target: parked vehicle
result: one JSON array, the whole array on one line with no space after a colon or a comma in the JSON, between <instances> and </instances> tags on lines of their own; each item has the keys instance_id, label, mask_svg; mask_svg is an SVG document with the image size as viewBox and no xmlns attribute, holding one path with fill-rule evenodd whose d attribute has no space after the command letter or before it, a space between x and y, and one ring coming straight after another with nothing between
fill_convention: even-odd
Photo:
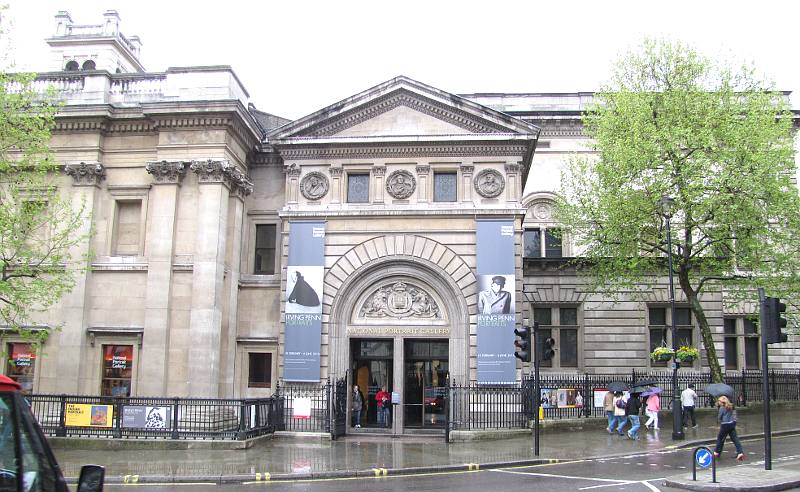
<instances>
[{"instance_id":1,"label":"parked vehicle","mask_svg":"<svg viewBox=\"0 0 800 492\"><path fill-rule=\"evenodd\" d=\"M0 492L70 492L61 470L47 441L22 394L20 384L0 374ZM105 472L103 467L96 465L85 465L81 469L77 492L102 492Z\"/></svg>"}]
</instances>

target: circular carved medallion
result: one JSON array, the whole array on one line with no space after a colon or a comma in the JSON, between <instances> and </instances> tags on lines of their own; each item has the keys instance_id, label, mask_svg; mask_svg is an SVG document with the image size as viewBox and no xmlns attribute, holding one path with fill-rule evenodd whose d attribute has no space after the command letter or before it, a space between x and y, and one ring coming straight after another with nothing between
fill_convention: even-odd
<instances>
[{"instance_id":1,"label":"circular carved medallion","mask_svg":"<svg viewBox=\"0 0 800 492\"><path fill-rule=\"evenodd\" d=\"M550 204L542 202L537 204L533 208L533 214L535 218L543 220L549 220L552 215L552 209Z\"/></svg>"},{"instance_id":2,"label":"circular carved medallion","mask_svg":"<svg viewBox=\"0 0 800 492\"><path fill-rule=\"evenodd\" d=\"M504 179L501 173L493 169L486 169L479 172L474 179L474 185L475 189L482 197L489 198L493 198L499 196L504 189L505 185Z\"/></svg>"},{"instance_id":3,"label":"circular carved medallion","mask_svg":"<svg viewBox=\"0 0 800 492\"><path fill-rule=\"evenodd\" d=\"M318 200L326 195L329 189L329 183L327 177L318 172L310 172L301 180L300 187L301 192L304 197L309 200Z\"/></svg>"},{"instance_id":4,"label":"circular carved medallion","mask_svg":"<svg viewBox=\"0 0 800 492\"><path fill-rule=\"evenodd\" d=\"M415 178L410 172L403 170L399 170L391 173L386 181L386 189L390 196L396 199L405 199L411 196L415 189L416 185Z\"/></svg>"}]
</instances>

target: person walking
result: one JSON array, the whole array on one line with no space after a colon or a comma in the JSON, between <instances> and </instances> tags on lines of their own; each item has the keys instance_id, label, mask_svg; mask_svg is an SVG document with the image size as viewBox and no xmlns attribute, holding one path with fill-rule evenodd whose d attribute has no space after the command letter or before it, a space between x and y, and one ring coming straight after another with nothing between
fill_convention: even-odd
<instances>
[{"instance_id":1,"label":"person walking","mask_svg":"<svg viewBox=\"0 0 800 492\"><path fill-rule=\"evenodd\" d=\"M612 431L614 431L614 426L616 426L616 431L621 436L625 435L623 430L626 422L626 401L622 392L616 392L613 399L614 413L614 423L612 426Z\"/></svg>"},{"instance_id":2,"label":"person walking","mask_svg":"<svg viewBox=\"0 0 800 492\"><path fill-rule=\"evenodd\" d=\"M695 385L691 382L686 389L680 394L681 403L683 410L683 426L688 428L689 419L691 419L692 428L697 428L695 413L695 405L698 396L694 390Z\"/></svg>"},{"instance_id":3,"label":"person walking","mask_svg":"<svg viewBox=\"0 0 800 492\"><path fill-rule=\"evenodd\" d=\"M737 451L736 461L743 461L745 457L742 446L736 431L736 413L734 405L730 401L727 396L722 395L717 399L718 413L718 419L720 426L717 438L716 445L714 452L714 456L718 458L722 452L725 439L729 435Z\"/></svg>"},{"instance_id":4,"label":"person walking","mask_svg":"<svg viewBox=\"0 0 800 492\"><path fill-rule=\"evenodd\" d=\"M603 404L604 408L607 418L607 431L610 435L614 433L614 429L616 422L614 410L615 410L614 403L614 392L608 391L605 396Z\"/></svg>"},{"instance_id":5,"label":"person walking","mask_svg":"<svg viewBox=\"0 0 800 492\"><path fill-rule=\"evenodd\" d=\"M659 430L659 416L658 414L661 408L660 398L657 393L652 393L647 397L645 413L649 417L644 426L649 430L651 427L655 430Z\"/></svg>"},{"instance_id":6,"label":"person walking","mask_svg":"<svg viewBox=\"0 0 800 492\"><path fill-rule=\"evenodd\" d=\"M638 393L632 393L626 403L625 410L625 414L628 418L631 424L631 428L627 433L627 438L634 440L638 440L638 433L640 426L640 421L641 403Z\"/></svg>"},{"instance_id":7,"label":"person walking","mask_svg":"<svg viewBox=\"0 0 800 492\"><path fill-rule=\"evenodd\" d=\"M384 385L375 396L377 409L378 425L381 427L390 427L390 416L389 409L391 398L391 396Z\"/></svg>"},{"instance_id":8,"label":"person walking","mask_svg":"<svg viewBox=\"0 0 800 492\"><path fill-rule=\"evenodd\" d=\"M358 384L353 386L352 400L352 404L351 408L352 412L352 426L355 428L360 428L361 413L363 406L363 398L359 389Z\"/></svg>"}]
</instances>

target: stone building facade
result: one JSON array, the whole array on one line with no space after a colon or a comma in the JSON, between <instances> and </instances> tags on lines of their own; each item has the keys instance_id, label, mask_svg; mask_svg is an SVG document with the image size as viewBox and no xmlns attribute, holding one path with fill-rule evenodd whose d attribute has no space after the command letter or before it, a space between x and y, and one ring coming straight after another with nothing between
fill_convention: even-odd
<instances>
[{"instance_id":1,"label":"stone building facade","mask_svg":"<svg viewBox=\"0 0 800 492\"><path fill-rule=\"evenodd\" d=\"M646 300L612 302L584 289L577 273L563 266L574 253L567 237L555 236L552 209L561 164L568 155L588 151L579 116L592 94L450 94L402 75L292 122L260 111L251 104L246 90L229 66L171 68L163 73L146 73L139 62L139 41L120 32L118 14L109 10L99 26L78 26L62 11L56 18L56 33L50 40L53 65L34 82L41 89L54 85L63 104L52 139L52 149L66 171L59 182L64 192L88 208L86 227L95 233L81 249L95 252L90 268L79 277L76 288L37 322L40 329L54 329L25 376L32 392L152 396L251 397L270 395L285 372L287 272L293 223L323 222L324 244L320 299L319 382L346 375L370 397L383 385L410 405L432 406L446 381L475 382L478 378L478 223L500 219L513 224L513 277L514 323L535 319L556 338L558 353L549 370L567 372L628 373L632 369L660 368L647 358L650 348L668 337L668 290L664 280ZM703 297L724 367L734 370L760 367L752 305L732 313L723 307L723 292L710 292ZM772 367L797 367L798 347L796 340L772 348ZM698 333L679 296L677 322L682 339L700 345ZM3 340L15 354L25 351L21 340L6 332ZM412 408L404 418L408 426L422 424ZM516 378L528 369L517 363Z\"/></svg>"}]
</instances>

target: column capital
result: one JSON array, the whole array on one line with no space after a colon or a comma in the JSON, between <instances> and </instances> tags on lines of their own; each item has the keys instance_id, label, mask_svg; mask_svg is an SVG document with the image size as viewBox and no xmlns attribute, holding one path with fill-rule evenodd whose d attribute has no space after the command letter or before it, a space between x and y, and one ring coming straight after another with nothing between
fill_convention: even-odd
<instances>
[{"instance_id":1,"label":"column capital","mask_svg":"<svg viewBox=\"0 0 800 492\"><path fill-rule=\"evenodd\" d=\"M69 163L64 165L64 172L73 178L73 186L99 186L100 182L106 178L105 167L98 162L81 162L77 163Z\"/></svg>"},{"instance_id":2,"label":"column capital","mask_svg":"<svg viewBox=\"0 0 800 492\"><path fill-rule=\"evenodd\" d=\"M425 175L429 174L430 170L430 165L426 164L421 164L416 166L416 171L418 175Z\"/></svg>"},{"instance_id":3,"label":"column capital","mask_svg":"<svg viewBox=\"0 0 800 492\"><path fill-rule=\"evenodd\" d=\"M246 196L253 192L253 183L249 177L226 159L205 159L201 160L191 160L190 169L198 175L198 178L201 183L219 183L224 184L240 196Z\"/></svg>"},{"instance_id":4,"label":"column capital","mask_svg":"<svg viewBox=\"0 0 800 492\"><path fill-rule=\"evenodd\" d=\"M180 184L185 175L188 162L171 160L162 160L160 161L147 161L145 168L147 173L151 174L157 183L174 184Z\"/></svg>"}]
</instances>

